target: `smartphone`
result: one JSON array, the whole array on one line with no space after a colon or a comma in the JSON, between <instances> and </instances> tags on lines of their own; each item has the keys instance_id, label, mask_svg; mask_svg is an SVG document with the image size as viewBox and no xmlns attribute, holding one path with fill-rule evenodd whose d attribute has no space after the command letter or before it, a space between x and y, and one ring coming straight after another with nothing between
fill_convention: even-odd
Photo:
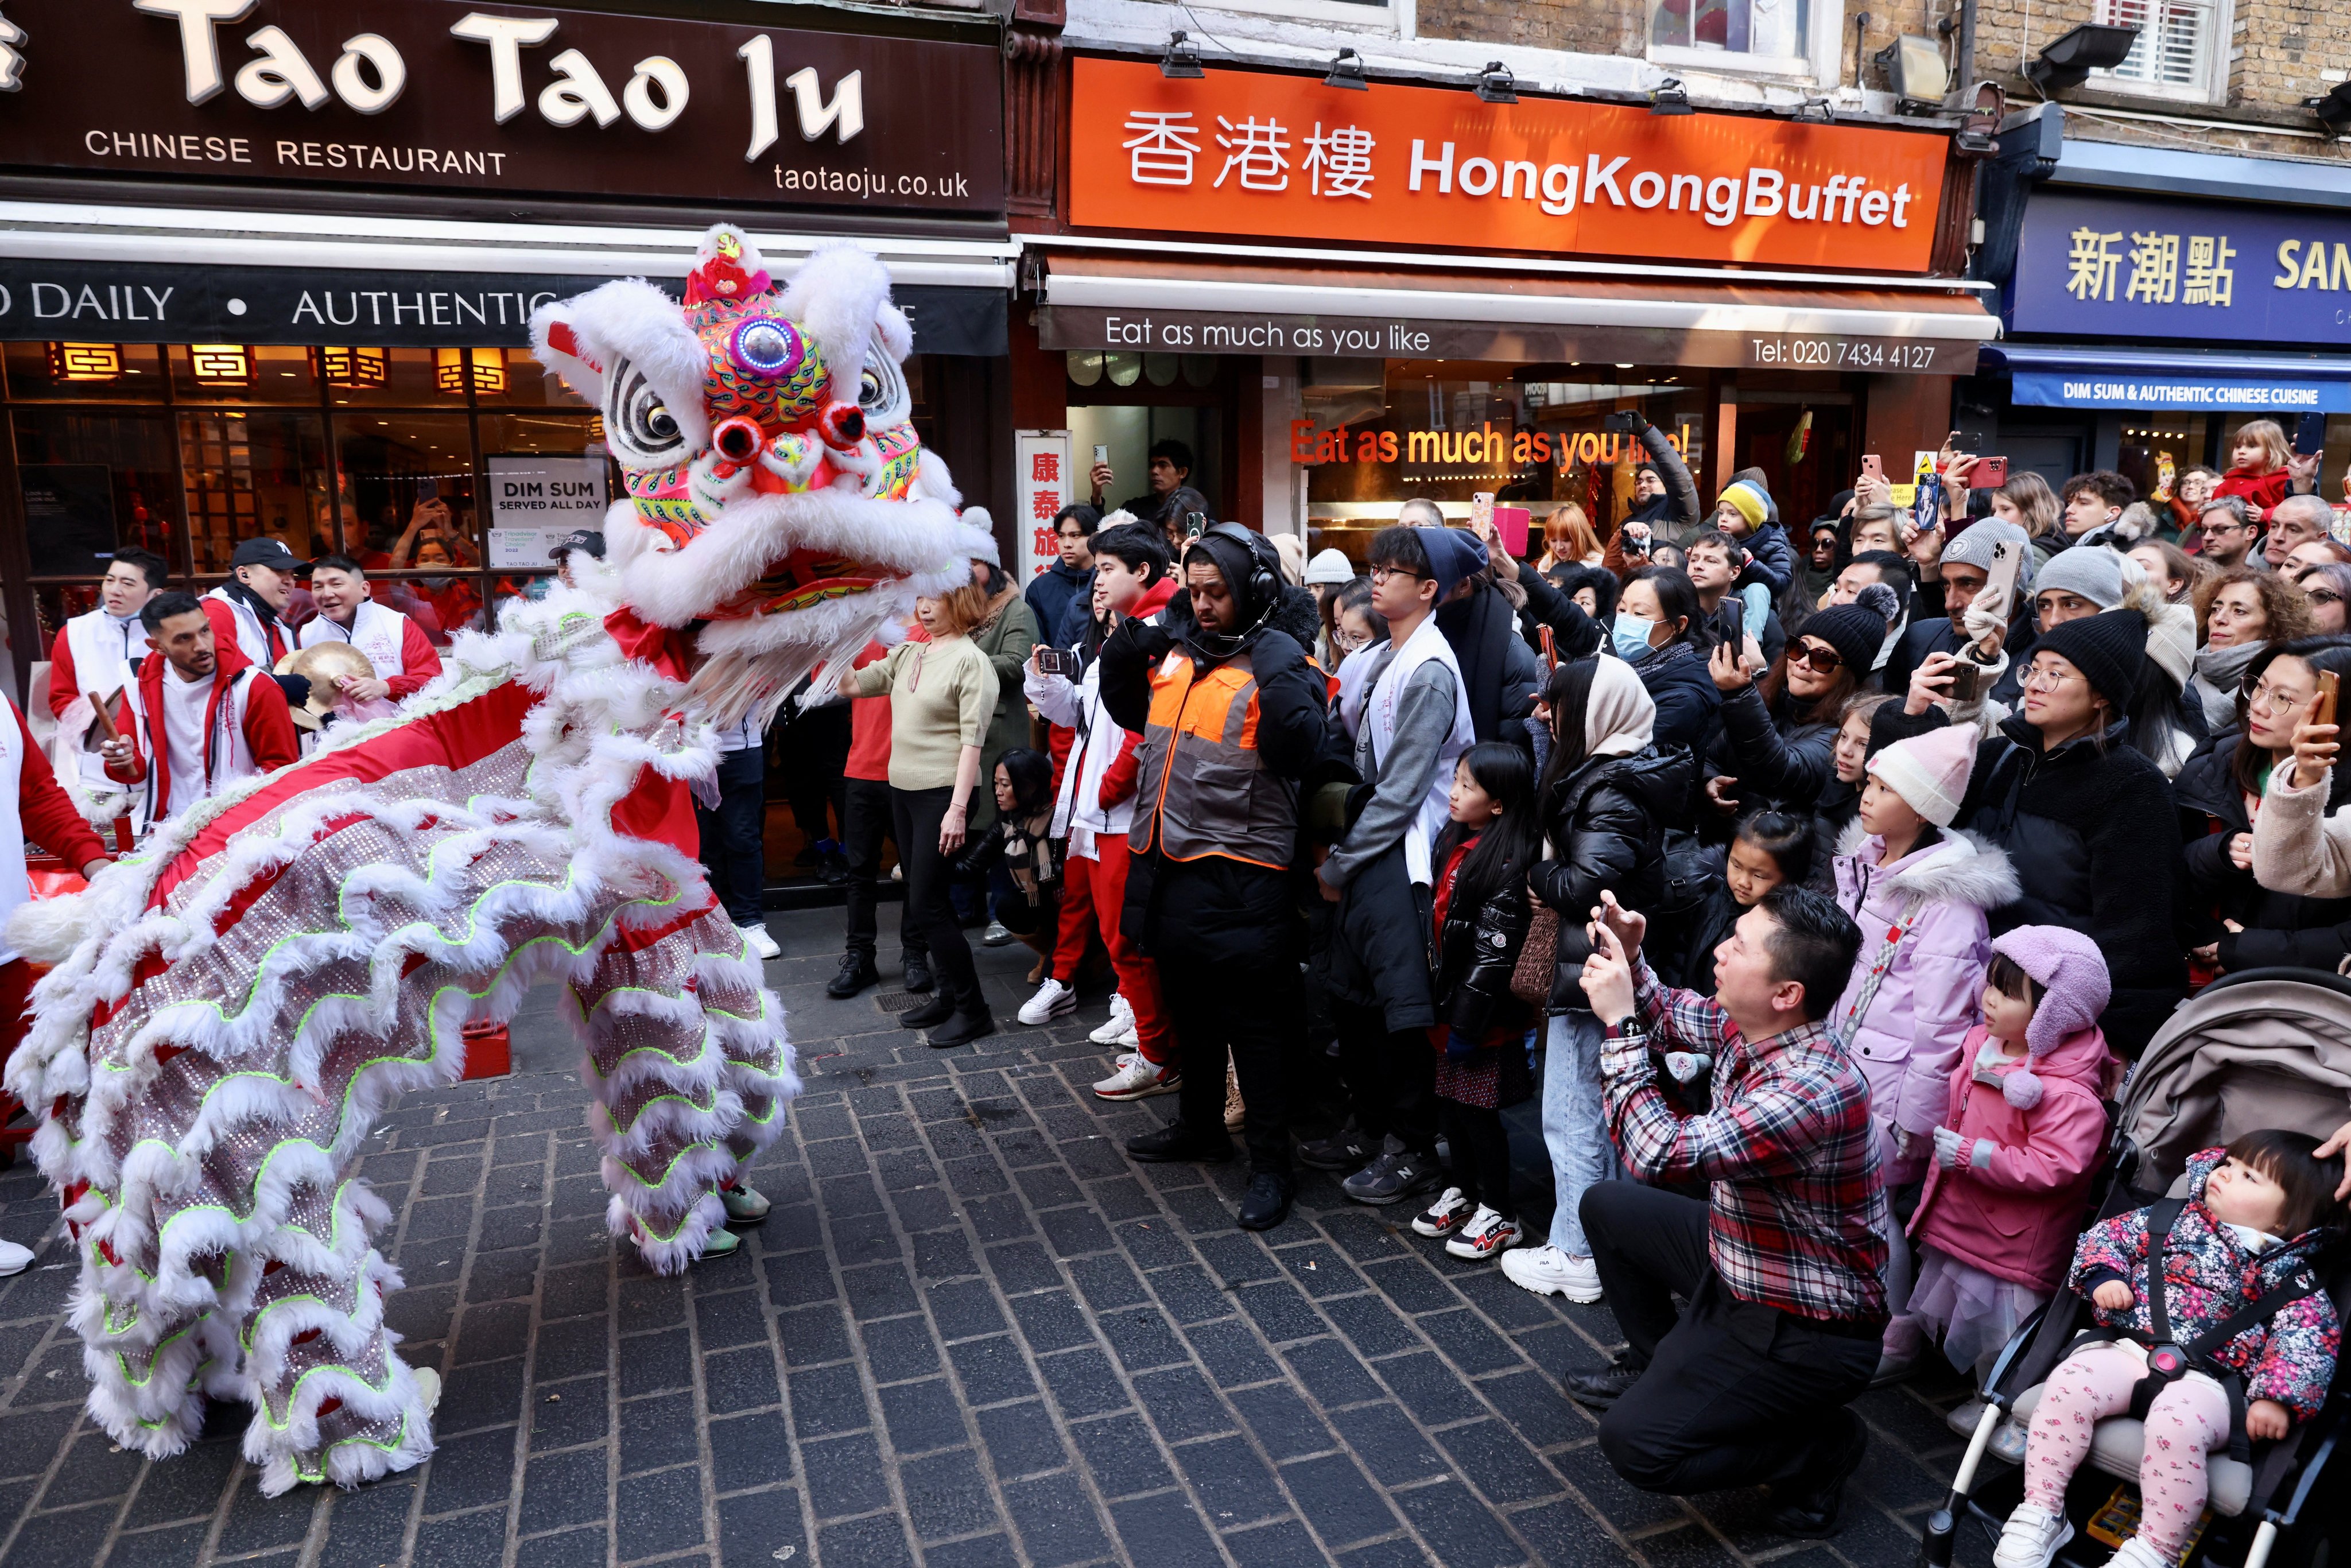
<instances>
[{"instance_id":1,"label":"smartphone","mask_svg":"<svg viewBox=\"0 0 2351 1568\"><path fill-rule=\"evenodd\" d=\"M1528 552L1531 522L1531 509L1522 507L1498 506L1492 511L1492 522L1502 549L1513 557L1524 557Z\"/></svg>"},{"instance_id":2,"label":"smartphone","mask_svg":"<svg viewBox=\"0 0 2351 1568\"><path fill-rule=\"evenodd\" d=\"M1490 492L1475 492L1471 498L1470 522L1471 531L1482 538L1485 532L1493 526L1497 494Z\"/></svg>"},{"instance_id":3,"label":"smartphone","mask_svg":"<svg viewBox=\"0 0 2351 1568\"><path fill-rule=\"evenodd\" d=\"M1095 444L1092 447L1092 464L1098 466L1107 465L1109 460L1109 449L1106 444Z\"/></svg>"},{"instance_id":4,"label":"smartphone","mask_svg":"<svg viewBox=\"0 0 2351 1568\"><path fill-rule=\"evenodd\" d=\"M1081 674L1081 663L1076 653L1050 647L1040 647L1036 650L1038 670L1042 674L1075 678Z\"/></svg>"},{"instance_id":5,"label":"smartphone","mask_svg":"<svg viewBox=\"0 0 2351 1568\"><path fill-rule=\"evenodd\" d=\"M1949 697L1957 702L1975 701L1984 675L1991 673L1963 656L1950 669Z\"/></svg>"},{"instance_id":6,"label":"smartphone","mask_svg":"<svg viewBox=\"0 0 2351 1568\"><path fill-rule=\"evenodd\" d=\"M1862 473L1865 477L1882 482L1885 478L1885 472L1882 456L1876 454L1864 455L1862 461Z\"/></svg>"},{"instance_id":7,"label":"smartphone","mask_svg":"<svg viewBox=\"0 0 2351 1568\"><path fill-rule=\"evenodd\" d=\"M2318 674L2318 694L2313 705L2308 723L2314 726L2335 724L2339 677L2335 672L2325 671Z\"/></svg>"},{"instance_id":8,"label":"smartphone","mask_svg":"<svg viewBox=\"0 0 2351 1568\"><path fill-rule=\"evenodd\" d=\"M1199 538L1205 532L1207 526L1207 515L1197 509L1185 513L1185 538L1188 540Z\"/></svg>"},{"instance_id":9,"label":"smartphone","mask_svg":"<svg viewBox=\"0 0 2351 1568\"><path fill-rule=\"evenodd\" d=\"M1987 587L1997 591L1997 597L1990 607L2001 622L2012 620L2015 608L2015 592L2026 549L2006 540L1992 547L1992 559L1987 573Z\"/></svg>"},{"instance_id":10,"label":"smartphone","mask_svg":"<svg viewBox=\"0 0 2351 1568\"><path fill-rule=\"evenodd\" d=\"M2324 413L2302 413L2297 418L2292 449L2298 455L2312 455L2323 451L2325 440L2327 415Z\"/></svg>"},{"instance_id":11,"label":"smartphone","mask_svg":"<svg viewBox=\"0 0 2351 1568\"><path fill-rule=\"evenodd\" d=\"M1604 416L1604 429L1638 436L1645 430L1646 421L1641 411L1634 409L1615 410Z\"/></svg>"},{"instance_id":12,"label":"smartphone","mask_svg":"<svg viewBox=\"0 0 2351 1568\"><path fill-rule=\"evenodd\" d=\"M1734 595L1726 595L1720 605L1719 613L1725 632L1724 641L1735 650L1742 649L1745 633L1744 622L1744 602Z\"/></svg>"},{"instance_id":13,"label":"smartphone","mask_svg":"<svg viewBox=\"0 0 2351 1568\"><path fill-rule=\"evenodd\" d=\"M1553 629L1547 623L1539 623L1538 629L1541 654L1546 671L1555 670L1558 663Z\"/></svg>"},{"instance_id":14,"label":"smartphone","mask_svg":"<svg viewBox=\"0 0 2351 1568\"><path fill-rule=\"evenodd\" d=\"M2009 460L2005 455L1980 456L1970 471L1968 488L1977 490L1987 490L2000 488L2009 481Z\"/></svg>"}]
</instances>

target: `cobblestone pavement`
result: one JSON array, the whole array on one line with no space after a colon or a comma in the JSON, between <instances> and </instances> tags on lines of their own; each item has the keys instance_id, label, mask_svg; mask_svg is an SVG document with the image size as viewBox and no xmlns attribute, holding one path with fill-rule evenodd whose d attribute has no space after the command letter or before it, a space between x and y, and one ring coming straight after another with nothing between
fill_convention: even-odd
<instances>
[{"instance_id":1,"label":"cobblestone pavement","mask_svg":"<svg viewBox=\"0 0 2351 1568\"><path fill-rule=\"evenodd\" d=\"M1014 1025L1028 950L980 951L1003 1030L977 1048L936 1055L892 1022L874 992L841 1004L821 995L838 958L837 910L776 916L787 956L768 967L786 1000L809 1089L755 1178L777 1207L737 1255L664 1281L610 1242L572 1049L542 994L516 1029L517 1074L405 1102L374 1138L364 1173L399 1211L395 1257L408 1281L391 1309L412 1360L444 1372L437 1456L423 1469L344 1494L311 1488L267 1500L238 1456L239 1409L181 1458L152 1465L117 1449L83 1415L80 1349L60 1320L74 1269L29 1163L0 1175L0 1234L42 1248L37 1265L0 1291L0 1563L557 1565L664 1562L975 1568L987 1564L1901 1564L1958 1452L1937 1414L1959 1386L1889 1389L1865 1399L1874 1444L1835 1542L1792 1543L1762 1530L1759 1492L1682 1501L1633 1492L1595 1450L1593 1421L1558 1392L1562 1370L1597 1364L1618 1333L1606 1312L1533 1297L1411 1235L1405 1206L1369 1211L1311 1176L1293 1219L1262 1238L1232 1228L1238 1167L1130 1166L1119 1140L1172 1113L1172 1098L1111 1108L1083 1092L1107 1055L1086 1040L1102 1000L1043 1031ZM1520 1154L1531 1200L1548 1182L1530 1125Z\"/></svg>"}]
</instances>

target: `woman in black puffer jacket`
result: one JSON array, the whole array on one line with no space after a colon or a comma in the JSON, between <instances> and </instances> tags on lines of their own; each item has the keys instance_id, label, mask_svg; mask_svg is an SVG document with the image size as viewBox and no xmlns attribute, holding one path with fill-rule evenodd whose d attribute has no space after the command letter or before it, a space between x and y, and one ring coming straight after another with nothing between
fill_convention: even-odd
<instances>
[{"instance_id":1,"label":"woman in black puffer jacket","mask_svg":"<svg viewBox=\"0 0 2351 1568\"><path fill-rule=\"evenodd\" d=\"M1760 807L1809 816L1836 778L1834 753L1837 727L1848 698L1865 688L1872 663L1884 641L1887 621L1876 611L1859 604L1834 606L1813 616L1759 684L1727 645L1715 650L1708 674L1722 695L1721 734L1707 758L1706 790L1718 810L1729 814Z\"/></svg>"},{"instance_id":2,"label":"woman in black puffer jacket","mask_svg":"<svg viewBox=\"0 0 2351 1568\"><path fill-rule=\"evenodd\" d=\"M2351 929L2351 899L2317 899L2266 890L2256 882L2252 867L2250 799L2260 800L2273 766L2293 767L2292 738L2295 724L2306 721L2321 672L2351 674L2351 636L2306 637L2271 646L2247 664L2242 706L2246 729L2220 737L2210 748L2189 760L2174 781L2183 832L2183 925L2200 968L2225 971L2281 965L2334 970L2345 957ZM2332 771L2329 812L2351 800L2351 768Z\"/></svg>"},{"instance_id":3,"label":"woman in black puffer jacket","mask_svg":"<svg viewBox=\"0 0 2351 1568\"><path fill-rule=\"evenodd\" d=\"M1990 912L1995 936L2022 925L2059 925L2089 936L2105 956L2113 997L2100 1022L2111 1046L2126 1059L2136 1059L2187 990L2187 976L2175 924L2182 862L2179 817L2171 784L2147 758L2126 744L2127 721L2117 717L2137 690L2148 624L2143 612L2126 607L2062 623L2043 632L2022 675L2022 709L1980 743L1955 823L2005 851L2022 883L2017 903ZM1938 705L1901 721L1909 734L1949 722Z\"/></svg>"},{"instance_id":4,"label":"woman in black puffer jacket","mask_svg":"<svg viewBox=\"0 0 2351 1568\"><path fill-rule=\"evenodd\" d=\"M1603 656L1562 664L1547 689L1553 746L1538 798L1553 858L1536 863L1529 880L1535 895L1558 915L1559 935L1541 1101L1541 1126L1552 1163L1557 1201L1547 1246L1504 1253L1505 1274L1527 1289L1587 1302L1599 1300L1600 1287L1577 1212L1584 1190L1614 1174L1616 1163L1603 1116L1599 1057L1604 1033L1576 981L1589 949L1583 930L1604 889L1632 908L1653 901L1661 878L1664 830L1688 795L1693 768L1687 754L1654 744L1656 706L1634 669L1620 658Z\"/></svg>"}]
</instances>

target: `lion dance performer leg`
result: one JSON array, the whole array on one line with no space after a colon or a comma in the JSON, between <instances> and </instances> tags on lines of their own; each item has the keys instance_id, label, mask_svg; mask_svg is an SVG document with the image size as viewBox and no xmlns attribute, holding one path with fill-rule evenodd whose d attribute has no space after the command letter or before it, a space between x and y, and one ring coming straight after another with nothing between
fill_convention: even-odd
<instances>
[{"instance_id":1,"label":"lion dance performer leg","mask_svg":"<svg viewBox=\"0 0 2351 1568\"><path fill-rule=\"evenodd\" d=\"M401 1280L376 1245L393 1215L354 1173L367 1133L402 1092L459 1078L465 1021L507 1019L531 987L553 983L582 1042L612 1230L665 1272L725 1242L727 1200L799 1088L779 1007L695 862L692 789L715 773L712 727L766 716L811 671L820 685L921 594L965 581L981 517L959 517L950 478L913 436L900 368L911 341L878 261L849 247L820 248L780 287L739 231L722 224L705 235L681 308L644 282L619 281L538 313L533 341L543 361L600 406L630 495L606 520L610 565L573 558L574 586L503 608L496 632L460 634L441 678L384 719L335 735L304 761L201 803L76 897L29 906L10 926L20 949L50 966L6 1083L42 1116L33 1150L62 1197L81 1270L70 1315L84 1342L91 1414L120 1442L157 1458L179 1452L201 1426L207 1396L252 1405L244 1449L272 1495L305 1480L354 1484L425 1458L437 1378L397 1355L383 1305Z\"/></svg>"}]
</instances>

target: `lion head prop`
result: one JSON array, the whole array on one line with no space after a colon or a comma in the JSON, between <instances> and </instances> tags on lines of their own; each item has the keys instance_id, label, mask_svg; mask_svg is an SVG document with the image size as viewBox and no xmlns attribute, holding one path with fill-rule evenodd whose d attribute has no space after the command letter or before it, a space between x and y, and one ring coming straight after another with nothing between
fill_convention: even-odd
<instances>
[{"instance_id":1,"label":"lion head prop","mask_svg":"<svg viewBox=\"0 0 2351 1568\"><path fill-rule=\"evenodd\" d=\"M770 714L794 684L822 664L831 681L871 636L910 612L914 598L965 583L988 536L978 512L967 522L945 464L920 446L903 370L913 335L878 258L848 244L821 246L780 286L740 228L720 223L703 236L681 306L644 280L619 280L535 311L530 327L536 357L601 411L607 444L622 469L627 499L614 505L604 528L620 599L644 622L693 632L698 663L685 701L721 726Z\"/></svg>"}]
</instances>

